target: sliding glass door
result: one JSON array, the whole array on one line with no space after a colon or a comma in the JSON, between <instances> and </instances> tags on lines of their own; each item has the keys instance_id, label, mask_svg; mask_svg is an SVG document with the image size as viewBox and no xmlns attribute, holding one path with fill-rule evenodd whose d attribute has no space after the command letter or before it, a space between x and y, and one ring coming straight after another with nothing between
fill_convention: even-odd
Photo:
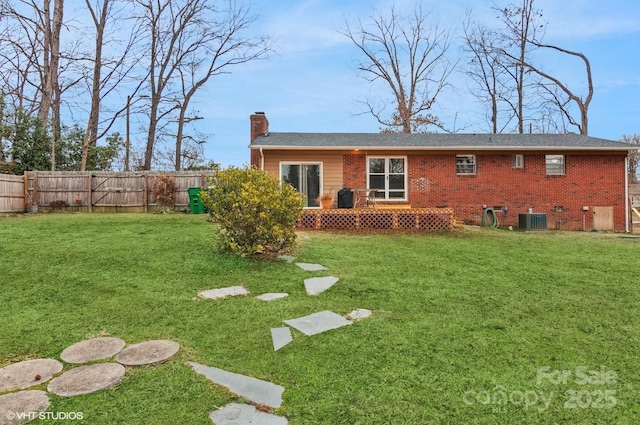
<instances>
[{"instance_id":1,"label":"sliding glass door","mask_svg":"<svg viewBox=\"0 0 640 425\"><path fill-rule=\"evenodd\" d=\"M289 183L303 195L305 200L305 207L319 207L319 203L318 199L321 192L321 163L281 163L280 170L281 176L281 181Z\"/></svg>"}]
</instances>

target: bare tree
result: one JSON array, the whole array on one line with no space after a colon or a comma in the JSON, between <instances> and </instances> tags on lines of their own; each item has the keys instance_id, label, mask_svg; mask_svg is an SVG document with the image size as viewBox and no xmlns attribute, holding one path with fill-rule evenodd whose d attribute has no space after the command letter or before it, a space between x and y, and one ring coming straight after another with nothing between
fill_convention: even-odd
<instances>
[{"instance_id":1,"label":"bare tree","mask_svg":"<svg viewBox=\"0 0 640 425\"><path fill-rule=\"evenodd\" d=\"M503 56L511 60L516 71L515 77L517 84L518 103L516 113L519 118L519 133L524 132L525 96L524 90L526 78L528 74L538 75L541 79L533 84L543 93L543 97L546 101L538 102L539 106L549 102L554 105L561 117L557 118L546 116L559 123L566 121L571 125L578 127L580 134L588 135L588 109L594 92L590 63L588 59L584 54L542 42L544 25L539 22L542 16L542 12L534 8L534 0L522 0L522 5L511 5L502 9L493 8L501 13L501 18L506 29L505 38L508 43L507 47L502 49ZM530 57L530 52L534 49L547 49L579 58L584 63L587 82L587 93L584 98L571 89L558 78L545 71L541 66L534 64ZM579 119L574 117L570 108L571 103L575 104L579 112ZM543 115L550 110L542 108ZM511 50L508 46L516 47Z\"/></svg>"},{"instance_id":2,"label":"bare tree","mask_svg":"<svg viewBox=\"0 0 640 425\"><path fill-rule=\"evenodd\" d=\"M371 82L381 81L391 89L393 111L388 113L384 100L381 105L370 99L364 101L369 113L390 131L398 130L407 134L430 125L444 129L444 125L437 116L431 112L439 95L448 85L448 78L455 67L446 56L450 43L449 32L440 28L436 22L431 23L431 15L422 11L421 5L417 5L409 18L402 18L393 6L388 12L375 11L367 23L359 22L353 29L347 22L345 28L339 32L349 38L364 56L357 67L364 78Z\"/></svg>"},{"instance_id":3,"label":"bare tree","mask_svg":"<svg viewBox=\"0 0 640 425\"><path fill-rule=\"evenodd\" d=\"M91 100L88 120L83 141L81 164L81 171L85 171L88 163L90 148L96 146L98 140L105 136L115 121L127 108L126 106L110 115L103 124L102 130L100 118L102 107L102 100L116 89L125 79L139 60L133 57L132 51L138 40L139 35L135 27L129 28L128 33L116 23L123 18L122 8L117 12L113 12L113 0L106 0L98 1L94 6L89 0L85 0L86 8L90 15L95 32L95 42L93 46L93 52L86 55L86 59L91 65L80 70L82 74L89 74L86 79ZM104 57L103 52L105 44L114 52L112 56ZM110 27L114 27L110 39L105 40ZM143 83L139 81L134 90L134 95ZM120 36L115 37L114 31L118 31ZM120 39L124 33L124 40ZM106 73L102 72L106 69Z\"/></svg>"},{"instance_id":4,"label":"bare tree","mask_svg":"<svg viewBox=\"0 0 640 425\"><path fill-rule=\"evenodd\" d=\"M557 78L544 71L539 67L526 62L525 65L531 70L553 84L556 87L567 97L563 98L557 95L557 91L547 90L548 92L553 94L554 103L562 114L570 124L576 126L582 135L588 135L588 109L593 96L594 90L590 63L587 57L582 53L573 51L552 45L540 43L536 41L531 42L539 48L549 49L572 56L579 58L584 63L587 82L587 94L584 98L572 90L567 85ZM572 115L568 105L572 102L577 106L580 118L578 120Z\"/></svg>"},{"instance_id":5,"label":"bare tree","mask_svg":"<svg viewBox=\"0 0 640 425\"><path fill-rule=\"evenodd\" d=\"M59 87L58 76L60 57L60 37L62 26L64 4L64 0L53 0L53 12L51 9L52 0L43 0L43 8L39 16L40 20L39 24L43 32L42 79L42 86L41 99L38 114L40 121L44 123L46 122L53 104L56 100L55 98L59 93ZM37 10L37 5L32 1L33 8Z\"/></svg>"},{"instance_id":6,"label":"bare tree","mask_svg":"<svg viewBox=\"0 0 640 425\"><path fill-rule=\"evenodd\" d=\"M534 47L530 41L542 38L537 35L543 31L544 25L540 24L539 20L542 16L541 11L534 8L534 0L522 0L521 4L512 4L503 8L494 7L493 9L498 12L505 28L499 41L501 45L500 50L506 58L510 58L510 74L515 84L516 100L513 110L518 121L518 130L521 134L525 132L526 96L525 89L527 85L527 64L530 53Z\"/></svg>"},{"instance_id":7,"label":"bare tree","mask_svg":"<svg viewBox=\"0 0 640 425\"><path fill-rule=\"evenodd\" d=\"M464 34L464 49L470 59L465 72L476 85L471 91L481 104L486 106L491 130L493 134L503 132L515 116L513 104L511 100L511 88L508 84L511 80L508 64L504 62L502 54L495 44L500 37L495 32L484 25L471 23L468 12L468 17L463 28ZM501 106L505 102L508 106L507 111L503 113ZM505 114L506 118L501 119Z\"/></svg>"},{"instance_id":8,"label":"bare tree","mask_svg":"<svg viewBox=\"0 0 640 425\"><path fill-rule=\"evenodd\" d=\"M588 108L593 95L593 86L589 59L583 54L542 42L545 25L542 21L542 12L534 7L534 0L521 0L516 4L510 4L505 7L493 7L502 23L502 29L492 31L481 25L466 23L465 28L466 51L472 56L470 66L467 72L477 84L478 90L476 96L491 103L491 114L493 131L500 131L496 122L499 112L498 103L506 105L512 110L507 116L509 120L513 115L517 120L517 132L524 133L527 129L525 123L530 119L529 132L535 126L537 131L546 132L567 132L570 125L577 126L581 134L588 134ZM543 66L535 63L531 58L533 51L550 50L581 59L585 66L587 85L587 94L583 97L558 78L545 70ZM574 117L574 105L577 107L579 118Z\"/></svg>"},{"instance_id":9,"label":"bare tree","mask_svg":"<svg viewBox=\"0 0 640 425\"><path fill-rule=\"evenodd\" d=\"M136 17L147 32L148 40L148 55L147 60L149 68L149 124L144 158L143 169L150 170L152 160L158 122L176 108L175 103L170 110L160 111L163 96L177 67L176 52L181 35L191 23L200 8L201 0L194 2L192 7L190 3L182 0L175 2L171 0L136 0L137 4L143 9L143 14Z\"/></svg>"},{"instance_id":10,"label":"bare tree","mask_svg":"<svg viewBox=\"0 0 640 425\"><path fill-rule=\"evenodd\" d=\"M15 2L5 2L3 6L4 14L12 23L3 28L2 49L3 58L11 69L9 78L14 83L12 93L24 103L30 95L30 101L37 111L37 116L44 128L50 123L51 133L51 169L55 171L55 142L60 139L61 126L60 117L60 101L62 90L59 79L61 54L60 45L60 37L63 24L64 0L42 0L41 4L33 0L19 0Z\"/></svg>"},{"instance_id":11,"label":"bare tree","mask_svg":"<svg viewBox=\"0 0 640 425\"><path fill-rule=\"evenodd\" d=\"M1 21L2 27L0 34L0 80L1 90L7 101L20 109L31 113L37 110L37 103L35 99L33 80L36 75L37 56L38 46L27 37L28 31L23 31L23 23L5 18Z\"/></svg>"},{"instance_id":12,"label":"bare tree","mask_svg":"<svg viewBox=\"0 0 640 425\"><path fill-rule=\"evenodd\" d=\"M191 148L183 153L182 146L185 124L202 118L196 115L187 116L188 107L193 97L209 80L212 76L229 73L229 67L265 57L270 49L270 43L268 38L263 36L251 37L244 35L245 31L256 21L257 17L250 14L249 10L231 0L225 9L209 8L209 23L203 27L201 32L194 35L190 44L181 47L187 52L184 58L184 63L178 68L181 100L179 103L175 149L175 170L180 170L184 158L192 166L194 153L200 150Z\"/></svg>"},{"instance_id":13,"label":"bare tree","mask_svg":"<svg viewBox=\"0 0 640 425\"><path fill-rule=\"evenodd\" d=\"M247 9L230 0L220 7L220 3L213 0L134 0L145 12L137 19L145 25L149 40L147 60L149 64L149 123L144 162L144 169L150 169L160 128L172 119L179 124L176 142L175 169L181 168L182 146L185 124L200 117L188 116L188 109L193 96L215 75L227 72L228 67L262 57L269 49L267 38L252 38L244 33L256 19Z\"/></svg>"},{"instance_id":14,"label":"bare tree","mask_svg":"<svg viewBox=\"0 0 640 425\"><path fill-rule=\"evenodd\" d=\"M61 90L59 82L60 48L60 36L62 27L63 19L64 0L53 0L53 11L51 11L51 0L43 0L42 27L44 33L42 62L43 66L43 73L41 99L40 106L38 112L38 118L42 123L46 123L50 110L51 112L51 170L55 171L56 164L55 160L56 156L55 141L60 140L61 132L61 123L60 108Z\"/></svg>"},{"instance_id":15,"label":"bare tree","mask_svg":"<svg viewBox=\"0 0 640 425\"><path fill-rule=\"evenodd\" d=\"M100 109L100 97L102 62L102 53L105 31L110 9L110 0L103 0L102 5L98 11L99 4L95 9L89 0L84 0L90 14L96 31L96 36L92 77L91 84L91 103L88 121L84 136L81 161L81 171L85 171L89 154L89 147L97 141Z\"/></svg>"}]
</instances>

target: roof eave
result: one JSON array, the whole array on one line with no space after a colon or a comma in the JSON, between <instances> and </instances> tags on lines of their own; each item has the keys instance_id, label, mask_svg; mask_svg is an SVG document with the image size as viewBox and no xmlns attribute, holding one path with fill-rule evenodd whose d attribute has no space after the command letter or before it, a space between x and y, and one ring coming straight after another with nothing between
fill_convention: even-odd
<instances>
[{"instance_id":1,"label":"roof eave","mask_svg":"<svg viewBox=\"0 0 640 425\"><path fill-rule=\"evenodd\" d=\"M251 149L276 150L309 150L326 151L330 150L349 151L355 151L364 150L368 151L375 150L409 150L440 151L463 150L488 151L504 150L505 151L594 151L628 151L639 150L640 148L626 147L599 147L577 146L472 146L369 146L328 146L276 145L265 145L253 144L248 146Z\"/></svg>"}]
</instances>

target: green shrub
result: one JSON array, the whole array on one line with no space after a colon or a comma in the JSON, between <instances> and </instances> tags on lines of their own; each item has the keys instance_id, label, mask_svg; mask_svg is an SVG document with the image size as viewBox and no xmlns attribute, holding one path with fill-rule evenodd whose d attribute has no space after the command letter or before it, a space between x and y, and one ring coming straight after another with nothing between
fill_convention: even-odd
<instances>
[{"instance_id":1,"label":"green shrub","mask_svg":"<svg viewBox=\"0 0 640 425\"><path fill-rule=\"evenodd\" d=\"M203 191L201 195L203 203L208 209L212 220L220 225L223 242L226 248L243 255L262 254L272 256L293 246L296 237L293 227L301 212L303 203L300 193L287 183L280 184L277 179L263 171L253 168L244 168L231 167L217 171L210 179L211 187Z\"/></svg>"}]
</instances>

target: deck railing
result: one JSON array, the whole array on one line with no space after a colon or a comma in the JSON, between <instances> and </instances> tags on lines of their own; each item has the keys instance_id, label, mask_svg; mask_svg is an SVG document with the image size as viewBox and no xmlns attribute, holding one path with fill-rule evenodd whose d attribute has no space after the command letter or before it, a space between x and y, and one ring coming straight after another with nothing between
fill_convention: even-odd
<instances>
[{"instance_id":1,"label":"deck railing","mask_svg":"<svg viewBox=\"0 0 640 425\"><path fill-rule=\"evenodd\" d=\"M455 224L454 212L452 208L428 208L396 209L367 209L322 209L304 210L297 224L297 228L304 229L398 229L432 231L453 229Z\"/></svg>"}]
</instances>

